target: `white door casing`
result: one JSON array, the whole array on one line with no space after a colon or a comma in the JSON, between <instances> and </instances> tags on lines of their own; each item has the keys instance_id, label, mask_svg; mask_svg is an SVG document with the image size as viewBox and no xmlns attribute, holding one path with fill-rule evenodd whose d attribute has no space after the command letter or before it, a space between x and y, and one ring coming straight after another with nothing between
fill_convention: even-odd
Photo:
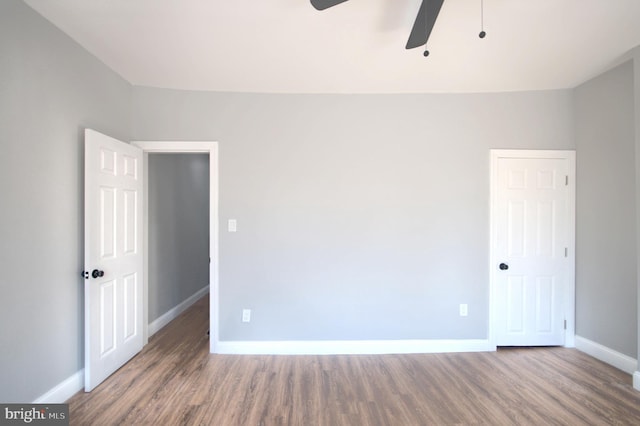
<instances>
[{"instance_id":1,"label":"white door casing","mask_svg":"<svg viewBox=\"0 0 640 426\"><path fill-rule=\"evenodd\" d=\"M491 239L490 282L491 316L490 340L493 346L523 346L574 345L575 291L575 151L491 150Z\"/></svg>"},{"instance_id":2,"label":"white door casing","mask_svg":"<svg viewBox=\"0 0 640 426\"><path fill-rule=\"evenodd\" d=\"M85 133L85 302L85 391L89 392L141 350L143 346L143 291L142 202L143 192L142 169L143 165L141 149L86 128Z\"/></svg>"},{"instance_id":3,"label":"white door casing","mask_svg":"<svg viewBox=\"0 0 640 426\"><path fill-rule=\"evenodd\" d=\"M219 245L218 240L219 233L218 216L218 143L213 141L132 141L132 145L136 146L142 149L144 153L144 166L145 195L148 190L147 168L148 154L153 153L204 153L209 155L209 189L209 238L210 244L209 248L210 262L209 268L210 286L209 296L210 300L210 352L216 354L219 342L219 286L218 249ZM147 289L148 285L146 281L148 274L145 273L145 289L144 304L145 318L148 311ZM147 253L148 235L148 230L144 230L144 252ZM148 209L145 205L144 212L144 221L146 229L148 218ZM148 271L148 261L145 254L145 263L144 270ZM147 338L148 333L145 319L145 339Z\"/></svg>"}]
</instances>

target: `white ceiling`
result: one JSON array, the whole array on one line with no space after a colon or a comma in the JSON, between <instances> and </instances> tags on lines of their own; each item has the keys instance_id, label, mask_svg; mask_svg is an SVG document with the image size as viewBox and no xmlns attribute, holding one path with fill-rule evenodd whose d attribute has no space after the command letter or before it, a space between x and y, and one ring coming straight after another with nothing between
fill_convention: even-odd
<instances>
[{"instance_id":1,"label":"white ceiling","mask_svg":"<svg viewBox=\"0 0 640 426\"><path fill-rule=\"evenodd\" d=\"M421 49L404 50L421 0L352 0L323 11L316 11L307 0L24 0L33 8L134 85L199 90L290 93L399 93L507 91L553 89L574 87L601 72L632 48L640 44L640 0L484 0L484 25L488 37L480 40L480 0L445 0L428 45L431 55L425 59Z\"/></svg>"}]
</instances>

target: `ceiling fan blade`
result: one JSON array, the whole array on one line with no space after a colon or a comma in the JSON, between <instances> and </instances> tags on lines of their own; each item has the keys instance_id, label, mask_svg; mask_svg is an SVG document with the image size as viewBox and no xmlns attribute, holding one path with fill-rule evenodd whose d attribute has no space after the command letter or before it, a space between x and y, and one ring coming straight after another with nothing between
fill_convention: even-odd
<instances>
[{"instance_id":1,"label":"ceiling fan blade","mask_svg":"<svg viewBox=\"0 0 640 426\"><path fill-rule=\"evenodd\" d=\"M426 44L436 21L444 0L423 0L418 12L415 22L406 46L406 49L410 49L421 46Z\"/></svg>"},{"instance_id":2,"label":"ceiling fan blade","mask_svg":"<svg viewBox=\"0 0 640 426\"><path fill-rule=\"evenodd\" d=\"M318 10L323 10L331 7L346 1L348 0L311 0L311 5Z\"/></svg>"}]
</instances>

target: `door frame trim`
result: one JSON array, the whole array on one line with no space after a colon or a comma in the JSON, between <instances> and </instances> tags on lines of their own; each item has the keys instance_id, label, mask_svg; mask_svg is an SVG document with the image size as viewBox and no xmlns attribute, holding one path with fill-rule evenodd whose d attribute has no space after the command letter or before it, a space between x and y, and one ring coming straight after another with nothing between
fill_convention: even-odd
<instances>
[{"instance_id":1,"label":"door frame trim","mask_svg":"<svg viewBox=\"0 0 640 426\"><path fill-rule=\"evenodd\" d=\"M148 153L209 153L209 164L210 168L209 175L210 182L209 197L209 251L211 259L209 267L210 281L209 285L210 309L209 317L210 321L210 353L216 353L219 340L219 267L219 227L218 223L219 211L219 171L218 142L212 141L132 141L131 144L143 149L144 167L144 228L143 232L144 246L144 295L143 328L144 344L148 342L148 240Z\"/></svg>"},{"instance_id":2,"label":"door frame trim","mask_svg":"<svg viewBox=\"0 0 640 426\"><path fill-rule=\"evenodd\" d=\"M576 203L576 154L574 150L536 150L490 149L490 207L489 222L490 229L489 234L490 240L489 255L489 327L488 338L491 350L496 350L495 330L497 326L496 319L497 304L495 300L496 295L495 286L497 262L495 251L497 238L495 221L496 217L497 191L498 185L497 164L499 158L564 159L569 161L569 181L568 188L569 192L568 243L568 260L573 266L569 266L568 277L569 284L565 290L563 297L563 313L566 321L565 338L565 347L575 347L575 237L576 215L575 207Z\"/></svg>"}]
</instances>

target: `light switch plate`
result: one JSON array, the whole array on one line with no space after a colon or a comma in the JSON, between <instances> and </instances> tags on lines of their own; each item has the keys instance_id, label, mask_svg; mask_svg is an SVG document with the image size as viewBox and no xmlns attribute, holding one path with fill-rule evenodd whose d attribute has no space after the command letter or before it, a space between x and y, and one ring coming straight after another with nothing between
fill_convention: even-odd
<instances>
[{"instance_id":1,"label":"light switch plate","mask_svg":"<svg viewBox=\"0 0 640 426\"><path fill-rule=\"evenodd\" d=\"M464 317L468 315L468 305L466 304L460 304L459 309L460 316L462 316Z\"/></svg>"},{"instance_id":2,"label":"light switch plate","mask_svg":"<svg viewBox=\"0 0 640 426\"><path fill-rule=\"evenodd\" d=\"M229 219L228 222L228 232L236 232L237 230L237 220L235 219Z\"/></svg>"}]
</instances>

